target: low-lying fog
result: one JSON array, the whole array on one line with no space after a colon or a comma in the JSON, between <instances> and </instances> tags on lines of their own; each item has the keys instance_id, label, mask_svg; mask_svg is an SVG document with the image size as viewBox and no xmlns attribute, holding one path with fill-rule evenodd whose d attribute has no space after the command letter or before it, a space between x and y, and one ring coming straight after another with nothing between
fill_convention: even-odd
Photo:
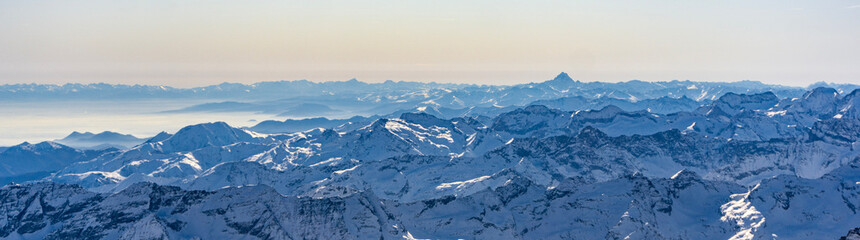
<instances>
[{"instance_id":1,"label":"low-lying fog","mask_svg":"<svg viewBox=\"0 0 860 240\"><path fill-rule=\"evenodd\" d=\"M223 121L235 127L252 126L259 121L276 119L281 120L286 118L273 115L248 112L216 112L194 113L158 113L163 111L179 109L204 102L203 100L193 101L145 100L141 101L62 101L40 102L0 102L0 146L12 146L27 141L32 143L63 138L74 131L84 132L88 131L96 133L104 131L111 131L133 135L140 138L151 137L162 131L173 133L186 125L208 122Z\"/></svg>"}]
</instances>

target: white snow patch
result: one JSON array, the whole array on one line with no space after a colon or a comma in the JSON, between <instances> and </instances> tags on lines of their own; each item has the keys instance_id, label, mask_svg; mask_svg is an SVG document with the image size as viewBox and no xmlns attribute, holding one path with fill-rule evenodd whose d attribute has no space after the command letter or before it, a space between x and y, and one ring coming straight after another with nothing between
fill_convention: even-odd
<instances>
[{"instance_id":1,"label":"white snow patch","mask_svg":"<svg viewBox=\"0 0 860 240\"><path fill-rule=\"evenodd\" d=\"M334 171L334 174L336 174L340 175L350 171L356 170L355 169L359 166L361 165L357 165L350 168L341 170Z\"/></svg>"},{"instance_id":2,"label":"white snow patch","mask_svg":"<svg viewBox=\"0 0 860 240\"><path fill-rule=\"evenodd\" d=\"M729 239L731 240L750 240L754 238L754 234L757 230L759 228L763 226L765 222L765 218L748 200L750 193L760 186L758 184L746 193L734 194L730 195L731 201L721 206L721 211L723 215L720 220L726 222L733 221L742 229Z\"/></svg>"},{"instance_id":3,"label":"white snow patch","mask_svg":"<svg viewBox=\"0 0 860 240\"><path fill-rule=\"evenodd\" d=\"M466 185L483 181L491 177L489 176L482 176L480 177L464 181L451 182L447 183L443 183L437 186L436 189L438 190L442 190L454 187L456 188L460 188Z\"/></svg>"},{"instance_id":4,"label":"white snow patch","mask_svg":"<svg viewBox=\"0 0 860 240\"><path fill-rule=\"evenodd\" d=\"M695 131L694 127L696 124L696 122L693 122L692 124L685 129L685 131Z\"/></svg>"},{"instance_id":5,"label":"white snow patch","mask_svg":"<svg viewBox=\"0 0 860 240\"><path fill-rule=\"evenodd\" d=\"M768 117L772 117L777 115L784 116L786 114L786 110L783 110L779 111L772 111L766 112L766 114Z\"/></svg>"},{"instance_id":6,"label":"white snow patch","mask_svg":"<svg viewBox=\"0 0 860 240\"><path fill-rule=\"evenodd\" d=\"M683 170L681 170L677 172L672 176L671 177L670 179L676 179L681 173L685 171L686 170L681 169Z\"/></svg>"}]
</instances>

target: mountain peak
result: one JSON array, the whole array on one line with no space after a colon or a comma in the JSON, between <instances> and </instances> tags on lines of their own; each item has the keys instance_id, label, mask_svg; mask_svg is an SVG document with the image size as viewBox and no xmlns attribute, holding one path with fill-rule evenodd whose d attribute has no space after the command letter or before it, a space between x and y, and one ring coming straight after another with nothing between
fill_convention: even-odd
<instances>
[{"instance_id":1,"label":"mountain peak","mask_svg":"<svg viewBox=\"0 0 860 240\"><path fill-rule=\"evenodd\" d=\"M163 131L150 138L145 142L147 143L151 143L163 141L171 137L172 135L164 131Z\"/></svg>"},{"instance_id":2,"label":"mountain peak","mask_svg":"<svg viewBox=\"0 0 860 240\"><path fill-rule=\"evenodd\" d=\"M44 141L34 145L36 146L45 149L50 149L65 148L66 146L59 144L55 142L49 141Z\"/></svg>"},{"instance_id":3,"label":"mountain peak","mask_svg":"<svg viewBox=\"0 0 860 240\"><path fill-rule=\"evenodd\" d=\"M562 72L553 79L545 82L545 84L546 84L557 90L566 90L571 88L575 82L567 73L563 72Z\"/></svg>"},{"instance_id":4,"label":"mountain peak","mask_svg":"<svg viewBox=\"0 0 860 240\"><path fill-rule=\"evenodd\" d=\"M33 152L38 151L50 151L60 149L74 149L72 148L55 142L49 141L45 141L37 143L31 143L26 141L22 143L11 147L8 149L13 149Z\"/></svg>"},{"instance_id":5,"label":"mountain peak","mask_svg":"<svg viewBox=\"0 0 860 240\"><path fill-rule=\"evenodd\" d=\"M82 132L74 131L65 138L68 138L84 136L90 136L94 135L93 133L89 132Z\"/></svg>"},{"instance_id":6,"label":"mountain peak","mask_svg":"<svg viewBox=\"0 0 860 240\"><path fill-rule=\"evenodd\" d=\"M389 121L391 121L391 119L385 118L379 118L368 125L362 128L362 129L366 129L370 131L371 133L378 132L386 132L388 131L386 126Z\"/></svg>"},{"instance_id":7,"label":"mountain peak","mask_svg":"<svg viewBox=\"0 0 860 240\"><path fill-rule=\"evenodd\" d=\"M596 111L599 112L604 112L610 114L617 114L623 112L624 112L624 110L617 106L613 104L610 104L599 110Z\"/></svg>"},{"instance_id":8,"label":"mountain peak","mask_svg":"<svg viewBox=\"0 0 860 240\"><path fill-rule=\"evenodd\" d=\"M602 142L603 139L608 138L607 134L594 127L590 126L586 126L582 129L581 129L577 137L578 138L589 141L590 142L594 145L596 145L596 143Z\"/></svg>"},{"instance_id":9,"label":"mountain peak","mask_svg":"<svg viewBox=\"0 0 860 240\"><path fill-rule=\"evenodd\" d=\"M780 99L772 92L768 91L768 92L749 94L738 94L730 92L725 94L716 100L712 105L724 108L721 110L733 115L745 110L761 110L768 109L779 103Z\"/></svg>"},{"instance_id":10,"label":"mountain peak","mask_svg":"<svg viewBox=\"0 0 860 240\"><path fill-rule=\"evenodd\" d=\"M72 142L76 141L91 142L100 142L123 141L130 141L135 142L143 140L133 136L129 134L123 134L115 132L109 131L105 131L95 134L90 132L86 132L82 133L77 131L74 131L63 139L57 140L60 142Z\"/></svg>"},{"instance_id":11,"label":"mountain peak","mask_svg":"<svg viewBox=\"0 0 860 240\"><path fill-rule=\"evenodd\" d=\"M825 115L833 115L837 110L837 105L840 100L839 94L836 89L824 87L818 87L806 93L800 101L799 104L795 104L793 107L795 111L803 111L813 113L819 116L816 117L829 117Z\"/></svg>"},{"instance_id":12,"label":"mountain peak","mask_svg":"<svg viewBox=\"0 0 860 240\"><path fill-rule=\"evenodd\" d=\"M853 91L846 95L846 97L853 97L860 96L860 88L856 89L853 90Z\"/></svg>"},{"instance_id":13,"label":"mountain peak","mask_svg":"<svg viewBox=\"0 0 860 240\"><path fill-rule=\"evenodd\" d=\"M556 76L552 81L573 81L573 80L566 72L562 72Z\"/></svg>"},{"instance_id":14,"label":"mountain peak","mask_svg":"<svg viewBox=\"0 0 860 240\"><path fill-rule=\"evenodd\" d=\"M838 96L838 92L835 89L827 87L817 87L806 94L804 95L804 99L817 98L835 98Z\"/></svg>"},{"instance_id":15,"label":"mountain peak","mask_svg":"<svg viewBox=\"0 0 860 240\"><path fill-rule=\"evenodd\" d=\"M254 138L251 134L241 129L234 128L223 122L214 122L210 123L205 123L187 126L181 129L175 134L164 141L165 145L175 147L174 151L184 151L196 149L208 146L224 146L239 142L253 142Z\"/></svg>"}]
</instances>

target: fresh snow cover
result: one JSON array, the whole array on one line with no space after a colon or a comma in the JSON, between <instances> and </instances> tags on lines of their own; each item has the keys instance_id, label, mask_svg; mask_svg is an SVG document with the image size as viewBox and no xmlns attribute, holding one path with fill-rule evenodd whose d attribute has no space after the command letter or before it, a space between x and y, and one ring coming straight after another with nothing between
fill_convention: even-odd
<instances>
[{"instance_id":1,"label":"fresh snow cover","mask_svg":"<svg viewBox=\"0 0 860 240\"><path fill-rule=\"evenodd\" d=\"M0 238L12 239L472 239L832 239L859 234L860 178L860 93L819 86L808 91L744 82L731 85L674 81L655 83L633 81L622 84L582 83L563 73L548 82L500 87L449 85L413 85L391 82L378 85L352 81L332 83L282 82L274 86L304 84L302 89L326 89L318 104L335 106L325 96L349 97L360 104L394 102L398 106L374 105L392 114L343 121L324 119L266 125L264 133L217 122L189 125L172 134L164 132L126 149L82 150L51 142L15 145L0 151L0 177L16 183L0 187ZM205 92L268 91L257 86L222 85L194 90L196 95ZM390 85L403 86L403 91L378 90ZM185 91L169 88L145 89L155 91ZM78 92L102 90L78 86ZM645 110L664 102L672 106Z\"/></svg>"},{"instance_id":2,"label":"fresh snow cover","mask_svg":"<svg viewBox=\"0 0 860 240\"><path fill-rule=\"evenodd\" d=\"M397 239L408 237L419 239L452 239L463 238L486 239L566 239L574 236L583 238L678 239L750 239L769 238L803 239L816 238L833 239L846 234L860 218L851 210L860 200L846 197L860 194L858 187L845 187L842 182L860 180L860 165L845 166L820 179L804 179L791 176L777 177L750 188L726 182L704 180L693 172L681 171L673 178L649 178L636 174L604 182L587 183L573 178L560 182L556 188L548 189L516 174L501 184L461 196L448 196L416 202L403 202L378 198L371 192L361 192L340 196L310 198L285 196L266 186L231 187L212 191L194 191L146 183L135 184L117 193L93 193L77 186L45 182L26 185L9 185L0 189L0 195L5 211L22 213L21 218L2 217L0 235L6 238L119 238L123 236L166 236L170 238L303 238L334 239L350 238ZM38 195L39 201L29 201Z\"/></svg>"},{"instance_id":3,"label":"fresh snow cover","mask_svg":"<svg viewBox=\"0 0 860 240\"><path fill-rule=\"evenodd\" d=\"M766 219L762 215L748 200L751 191L757 188L759 185L755 185L749 192L729 195L733 199L720 207L724 215L721 217L721 221L732 221L742 228L730 238L730 240L748 240L753 239L757 230L764 225Z\"/></svg>"}]
</instances>

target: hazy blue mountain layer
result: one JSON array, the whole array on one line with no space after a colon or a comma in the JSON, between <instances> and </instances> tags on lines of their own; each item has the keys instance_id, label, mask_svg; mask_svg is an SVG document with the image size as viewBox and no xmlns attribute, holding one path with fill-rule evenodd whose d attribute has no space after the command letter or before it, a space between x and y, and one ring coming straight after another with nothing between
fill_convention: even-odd
<instances>
[{"instance_id":1,"label":"hazy blue mountain layer","mask_svg":"<svg viewBox=\"0 0 860 240\"><path fill-rule=\"evenodd\" d=\"M385 115L344 119L310 118L301 120L267 121L246 129L218 122L189 125L172 134L163 132L147 140L115 133L75 133L60 141L137 142L127 149L82 150L54 142L26 143L0 150L0 178L18 183L0 187L0 238L19 239L408 239L831 239L856 237L860 215L860 91L817 86L807 89L763 85L759 83L633 82L613 84L576 82L564 74L547 82L504 87L460 85L395 83L369 84L353 81L326 84L291 82L342 94L375 92L367 97L395 105L379 104L365 107L388 111ZM294 110L312 115L342 106L319 101L328 108L308 104ZM386 94L407 88L428 90L401 98ZM222 91L249 90L247 85L224 85ZM239 108L267 101L275 103L282 99L233 104ZM306 99L328 99L321 94Z\"/></svg>"}]
</instances>

